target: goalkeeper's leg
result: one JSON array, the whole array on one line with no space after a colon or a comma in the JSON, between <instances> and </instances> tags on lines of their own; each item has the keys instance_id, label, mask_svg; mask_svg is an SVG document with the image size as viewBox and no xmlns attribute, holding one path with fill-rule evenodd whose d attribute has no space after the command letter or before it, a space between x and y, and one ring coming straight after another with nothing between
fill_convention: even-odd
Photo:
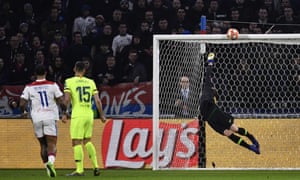
<instances>
[{"instance_id":1,"label":"goalkeeper's leg","mask_svg":"<svg viewBox=\"0 0 300 180\"><path fill-rule=\"evenodd\" d=\"M241 135L245 136L249 138L253 144L257 146L257 148L259 148L259 144L255 137L245 129L241 127L238 127L237 133Z\"/></svg>"}]
</instances>

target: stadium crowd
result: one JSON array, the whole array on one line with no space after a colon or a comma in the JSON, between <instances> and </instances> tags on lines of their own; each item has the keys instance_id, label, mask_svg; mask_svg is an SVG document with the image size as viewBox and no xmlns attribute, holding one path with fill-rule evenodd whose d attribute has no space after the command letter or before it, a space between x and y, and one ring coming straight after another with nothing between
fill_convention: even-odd
<instances>
[{"instance_id":1,"label":"stadium crowd","mask_svg":"<svg viewBox=\"0 0 300 180\"><path fill-rule=\"evenodd\" d=\"M230 26L239 29L240 33L300 33L299 19L300 11L300 2L296 0L162 0L26 0L13 1L9 0L0 0L0 84L23 85L34 80L33 70L36 65L43 64L47 67L47 78L62 85L65 79L73 75L73 68L76 61L81 60L85 62L88 69L87 76L94 79L97 85L113 85L123 82L131 82L136 83L152 80L152 34L200 34L199 20L202 15L207 16L207 26L206 33L218 34L226 32Z\"/></svg>"}]
</instances>

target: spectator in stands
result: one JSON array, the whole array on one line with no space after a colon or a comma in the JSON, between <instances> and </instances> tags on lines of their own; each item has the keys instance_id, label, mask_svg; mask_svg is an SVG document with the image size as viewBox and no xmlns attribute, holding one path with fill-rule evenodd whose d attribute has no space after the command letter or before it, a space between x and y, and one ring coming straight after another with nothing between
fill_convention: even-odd
<instances>
[{"instance_id":1,"label":"spectator in stands","mask_svg":"<svg viewBox=\"0 0 300 180\"><path fill-rule=\"evenodd\" d=\"M236 8L231 8L231 10L229 12L227 20L228 18L230 22L231 20L231 28L233 28L240 29L240 28L242 24L239 23L242 21L243 21L240 16L240 11Z\"/></svg>"},{"instance_id":2,"label":"spectator in stands","mask_svg":"<svg viewBox=\"0 0 300 180\"><path fill-rule=\"evenodd\" d=\"M152 44L150 45L146 48L145 47L143 51L140 55L140 59L143 64L144 64L147 74L147 81L152 81L153 75L153 48Z\"/></svg>"},{"instance_id":3,"label":"spectator in stands","mask_svg":"<svg viewBox=\"0 0 300 180\"><path fill-rule=\"evenodd\" d=\"M91 50L91 54L92 58L96 58L97 55L102 53L101 46L104 44L108 46L108 48L107 49L111 49L111 45L114 37L112 33L112 28L110 24L105 24L103 28L103 33L99 36L96 37L92 47ZM106 51L105 49L105 53L107 53L107 50Z\"/></svg>"},{"instance_id":4,"label":"spectator in stands","mask_svg":"<svg viewBox=\"0 0 300 180\"><path fill-rule=\"evenodd\" d=\"M34 35L31 40L31 47L30 45L33 54L37 53L35 52L39 50L40 50L44 52L45 54L46 52L44 44L42 44L40 37L41 36L35 35Z\"/></svg>"},{"instance_id":5,"label":"spectator in stands","mask_svg":"<svg viewBox=\"0 0 300 180\"><path fill-rule=\"evenodd\" d=\"M36 67L38 65L44 65L46 67L48 64L48 62L47 62L43 51L41 50L37 50L34 55L34 66Z\"/></svg>"},{"instance_id":6,"label":"spectator in stands","mask_svg":"<svg viewBox=\"0 0 300 180\"><path fill-rule=\"evenodd\" d=\"M8 83L8 74L9 76L8 71L8 70L6 66L5 67L5 62L3 58L0 58L0 84L2 85Z\"/></svg>"},{"instance_id":7,"label":"spectator in stands","mask_svg":"<svg viewBox=\"0 0 300 180\"><path fill-rule=\"evenodd\" d=\"M113 12L112 16L112 20L109 22L107 23L110 23L112 27L113 35L117 35L119 33L118 28L119 28L121 23L125 23L126 25L126 22L122 22L123 19L122 12L120 9L115 9Z\"/></svg>"},{"instance_id":8,"label":"spectator in stands","mask_svg":"<svg viewBox=\"0 0 300 180\"><path fill-rule=\"evenodd\" d=\"M60 30L56 30L54 35L53 38L52 43L53 43L57 44L61 53L62 53L67 49L68 45L68 41L66 36L64 36Z\"/></svg>"},{"instance_id":9,"label":"spectator in stands","mask_svg":"<svg viewBox=\"0 0 300 180\"><path fill-rule=\"evenodd\" d=\"M25 22L21 22L23 23L20 23L19 27L19 31L17 31L23 35L23 39L28 42L30 41L32 34L32 32L29 28L29 24Z\"/></svg>"},{"instance_id":10,"label":"spectator in stands","mask_svg":"<svg viewBox=\"0 0 300 180\"><path fill-rule=\"evenodd\" d=\"M173 28L183 27L184 30L191 32L193 28L192 23L188 18L187 18L185 9L183 8L178 8L176 12L176 15L173 21Z\"/></svg>"},{"instance_id":11,"label":"spectator in stands","mask_svg":"<svg viewBox=\"0 0 300 180\"><path fill-rule=\"evenodd\" d=\"M4 51L6 51L8 42L8 37L6 36L6 32L5 27L0 25L0 54L3 55L7 52Z\"/></svg>"},{"instance_id":12,"label":"spectator in stands","mask_svg":"<svg viewBox=\"0 0 300 180\"><path fill-rule=\"evenodd\" d=\"M284 9L288 7L292 7L291 4L290 0L279 0L279 5L278 12L279 16L284 14Z\"/></svg>"},{"instance_id":13,"label":"spectator in stands","mask_svg":"<svg viewBox=\"0 0 300 180\"><path fill-rule=\"evenodd\" d=\"M97 50L93 60L93 68L94 70L93 71L97 72L101 69L100 68L105 66L106 56L110 53L112 53L111 46L110 44L106 42L103 42L101 43L97 46L98 50Z\"/></svg>"},{"instance_id":14,"label":"spectator in stands","mask_svg":"<svg viewBox=\"0 0 300 180\"><path fill-rule=\"evenodd\" d=\"M119 26L119 34L114 37L112 43L112 47L113 55L118 58L121 52L125 46L129 45L132 41L132 35L127 32L127 24L125 22L121 22Z\"/></svg>"},{"instance_id":15,"label":"spectator in stands","mask_svg":"<svg viewBox=\"0 0 300 180\"><path fill-rule=\"evenodd\" d=\"M147 0L137 0L135 1L134 1L132 13L133 14L133 18L132 22L133 21L135 25L134 24L135 29L132 30L136 31L136 29L137 29L139 24L144 20L145 16L145 12L147 11L148 7Z\"/></svg>"},{"instance_id":16,"label":"spectator in stands","mask_svg":"<svg viewBox=\"0 0 300 180\"><path fill-rule=\"evenodd\" d=\"M15 61L9 70L9 81L11 84L18 85L23 85L28 83L35 79L31 76L33 76L32 68L32 64L27 61L29 60L25 59L25 53L21 51L18 51L16 54Z\"/></svg>"},{"instance_id":17,"label":"spectator in stands","mask_svg":"<svg viewBox=\"0 0 300 180\"><path fill-rule=\"evenodd\" d=\"M89 47L84 44L83 45L82 36L80 32L74 32L73 35L73 42L66 50L64 54L65 56L64 58L65 62L67 68L68 66L68 74L73 74L73 68L77 60L82 60L82 57L89 57L90 55L90 51Z\"/></svg>"},{"instance_id":18,"label":"spectator in stands","mask_svg":"<svg viewBox=\"0 0 300 180\"><path fill-rule=\"evenodd\" d=\"M31 55L31 51L30 42L26 39L24 38L23 34L19 32L19 33L16 34L17 38L18 36L19 45L18 49L21 49L27 56Z\"/></svg>"},{"instance_id":19,"label":"spectator in stands","mask_svg":"<svg viewBox=\"0 0 300 180\"><path fill-rule=\"evenodd\" d=\"M64 81L67 77L71 77L71 75L66 74L67 71L65 66L64 64L64 60L59 56L58 56L53 59L52 63L47 66L47 79L48 79L55 82L61 87L64 85Z\"/></svg>"},{"instance_id":20,"label":"spectator in stands","mask_svg":"<svg viewBox=\"0 0 300 180\"><path fill-rule=\"evenodd\" d=\"M263 0L263 5L260 7L266 8L268 12L268 18L269 22L275 22L276 18L277 16L278 18L278 11L276 11L275 5L273 0Z\"/></svg>"},{"instance_id":21,"label":"spectator in stands","mask_svg":"<svg viewBox=\"0 0 300 180\"><path fill-rule=\"evenodd\" d=\"M164 2L163 0L152 0L152 2L150 4L150 8L153 12L154 21L159 21L159 19L163 18L168 20L169 22L171 19L170 15L171 17L170 9Z\"/></svg>"},{"instance_id":22,"label":"spectator in stands","mask_svg":"<svg viewBox=\"0 0 300 180\"><path fill-rule=\"evenodd\" d=\"M46 62L51 63L52 63L53 59L56 57L61 56L61 53L59 47L56 43L51 43L49 47L48 52L46 55Z\"/></svg>"},{"instance_id":23,"label":"spectator in stands","mask_svg":"<svg viewBox=\"0 0 300 180\"><path fill-rule=\"evenodd\" d=\"M157 24L154 28L153 30L153 34L170 34L172 33L171 29L172 30L169 24L169 23L168 19L164 18L160 18L162 19L159 19Z\"/></svg>"},{"instance_id":24,"label":"spectator in stands","mask_svg":"<svg viewBox=\"0 0 300 180\"><path fill-rule=\"evenodd\" d=\"M81 16L75 18L73 24L73 28L72 33L79 32L81 33L81 35L83 38L88 35L88 29L89 27L91 29L97 25L95 23L95 18L91 15L90 11L91 7L88 5L83 5L81 9ZM93 27L91 28L90 27L90 26Z\"/></svg>"},{"instance_id":25,"label":"spectator in stands","mask_svg":"<svg viewBox=\"0 0 300 180\"><path fill-rule=\"evenodd\" d=\"M51 40L53 37L56 31L56 30L60 30L64 36L65 34L66 36L66 30L67 26L65 22L61 20L59 20L59 13L57 8L51 8L49 16L49 18L43 21L41 25L41 31L42 39L48 42L51 42Z\"/></svg>"},{"instance_id":26,"label":"spectator in stands","mask_svg":"<svg viewBox=\"0 0 300 180\"><path fill-rule=\"evenodd\" d=\"M136 85L140 82L148 81L147 80L147 73L144 64L142 64L139 60L139 56L136 50L134 49L133 49L129 51L128 59L128 63L124 66L124 73L122 79L123 82L131 82L135 84Z\"/></svg>"},{"instance_id":27,"label":"spectator in stands","mask_svg":"<svg viewBox=\"0 0 300 180\"><path fill-rule=\"evenodd\" d=\"M140 43L142 47L147 48L151 45L152 45L153 34L152 33L150 30L150 28L149 24L145 21L141 21L141 23L140 23L138 28L136 32L139 34L140 34Z\"/></svg>"},{"instance_id":28,"label":"spectator in stands","mask_svg":"<svg viewBox=\"0 0 300 180\"><path fill-rule=\"evenodd\" d=\"M119 6L120 11L121 9L122 15L122 21L127 23L128 28L129 32L131 32L135 29L136 23L137 22L133 21L134 20L132 19L136 16L132 14L132 10L130 8L130 4L129 6L130 1L128 0L121 0Z\"/></svg>"},{"instance_id":29,"label":"spectator in stands","mask_svg":"<svg viewBox=\"0 0 300 180\"><path fill-rule=\"evenodd\" d=\"M16 60L15 59L17 51L19 51L19 39L16 35L12 35L9 40L8 46L6 47L5 48L2 53L3 58L7 61L4 63L9 67L11 67L12 64L14 64Z\"/></svg>"},{"instance_id":30,"label":"spectator in stands","mask_svg":"<svg viewBox=\"0 0 300 180\"><path fill-rule=\"evenodd\" d=\"M190 86L190 81L188 76L181 76L179 79L179 86L175 93L175 100L173 108L175 116L175 117L180 118L191 118L195 116L197 114L193 114L193 108L197 109L197 108L192 105L193 104Z\"/></svg>"},{"instance_id":31,"label":"spectator in stands","mask_svg":"<svg viewBox=\"0 0 300 180\"><path fill-rule=\"evenodd\" d=\"M187 13L187 18L191 20L193 22L191 22L194 28L196 25L198 28L200 21L200 19L202 15L206 15L207 12L206 11L205 5L203 1L204 0L195 0L194 4L193 5L189 11Z\"/></svg>"},{"instance_id":32,"label":"spectator in stands","mask_svg":"<svg viewBox=\"0 0 300 180\"><path fill-rule=\"evenodd\" d=\"M105 25L105 19L103 15L101 14L97 14L95 18L95 26L93 30L92 30L95 35L95 37L101 36L103 34L103 30Z\"/></svg>"},{"instance_id":33,"label":"spectator in stands","mask_svg":"<svg viewBox=\"0 0 300 180\"><path fill-rule=\"evenodd\" d=\"M104 66L95 68L94 77L96 84L101 85L107 85L111 86L115 85L120 82L122 75L120 66L117 64L116 59L111 53L106 56L106 61Z\"/></svg>"},{"instance_id":34,"label":"spectator in stands","mask_svg":"<svg viewBox=\"0 0 300 180\"><path fill-rule=\"evenodd\" d=\"M245 0L233 0L231 7L235 9L239 12L239 21L248 21L252 18L251 17L252 12L257 12L257 8L259 7L259 3L258 5L257 0L253 0L249 1ZM223 3L227 3L225 0Z\"/></svg>"},{"instance_id":35,"label":"spectator in stands","mask_svg":"<svg viewBox=\"0 0 300 180\"><path fill-rule=\"evenodd\" d=\"M90 57L91 56L83 56L81 60L85 65L85 70L86 68L85 73L85 77L90 78L92 79L93 77L93 71L92 73L93 69L93 66L92 61Z\"/></svg>"},{"instance_id":36,"label":"spectator in stands","mask_svg":"<svg viewBox=\"0 0 300 180\"><path fill-rule=\"evenodd\" d=\"M183 8L180 0L172 0L170 10L171 16L173 17L177 16L177 12L179 8Z\"/></svg>"},{"instance_id":37,"label":"spectator in stands","mask_svg":"<svg viewBox=\"0 0 300 180\"><path fill-rule=\"evenodd\" d=\"M132 49L136 49L137 53L141 54L143 52L144 48L141 43L141 38L140 34L136 33L134 34L133 34L131 43L123 48L120 54L119 59L122 63L123 65L129 63L127 62L126 61L126 60L128 56L130 50Z\"/></svg>"},{"instance_id":38,"label":"spectator in stands","mask_svg":"<svg viewBox=\"0 0 300 180\"><path fill-rule=\"evenodd\" d=\"M152 32L153 32L154 27L155 23L153 11L148 9L148 10L145 11L145 13L144 17L145 21L149 24L149 31Z\"/></svg>"},{"instance_id":39,"label":"spectator in stands","mask_svg":"<svg viewBox=\"0 0 300 180\"><path fill-rule=\"evenodd\" d=\"M207 19L212 20L221 20L226 18L226 13L222 11L218 0L210 0L208 5L207 16L206 14Z\"/></svg>"},{"instance_id":40,"label":"spectator in stands","mask_svg":"<svg viewBox=\"0 0 300 180\"><path fill-rule=\"evenodd\" d=\"M17 28L19 24L18 14L12 9L11 5L11 1L1 1L2 3L0 5L0 18L1 16L0 24L4 26L7 31L7 32L12 33L9 35L17 33L18 29Z\"/></svg>"},{"instance_id":41,"label":"spectator in stands","mask_svg":"<svg viewBox=\"0 0 300 180\"><path fill-rule=\"evenodd\" d=\"M20 18L21 18L20 22L23 22L28 24L31 32L36 32L36 33L40 32L39 27L41 19L41 17L36 15L34 11L33 7L31 3L25 3L23 7L23 12Z\"/></svg>"},{"instance_id":42,"label":"spectator in stands","mask_svg":"<svg viewBox=\"0 0 300 180\"><path fill-rule=\"evenodd\" d=\"M258 19L255 21L258 22L260 27L261 27L263 32L267 31L268 29L268 28L272 27L268 24L271 23L269 19L268 10L264 7L260 7L258 11L258 15L257 13Z\"/></svg>"},{"instance_id":43,"label":"spectator in stands","mask_svg":"<svg viewBox=\"0 0 300 180\"><path fill-rule=\"evenodd\" d=\"M294 12L292 8L290 7L285 7L284 10L284 14L277 19L277 23L282 24L288 24L290 25L282 26L279 28L285 33L298 33L300 32L299 28L295 28L292 24L297 24L298 26L300 22L299 18L294 15Z\"/></svg>"}]
</instances>

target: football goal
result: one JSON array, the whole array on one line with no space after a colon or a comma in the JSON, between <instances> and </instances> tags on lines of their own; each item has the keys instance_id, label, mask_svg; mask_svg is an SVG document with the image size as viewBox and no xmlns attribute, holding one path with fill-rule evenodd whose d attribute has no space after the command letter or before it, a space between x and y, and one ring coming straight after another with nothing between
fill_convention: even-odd
<instances>
[{"instance_id":1,"label":"football goal","mask_svg":"<svg viewBox=\"0 0 300 180\"><path fill-rule=\"evenodd\" d=\"M298 133L300 128L300 34L240 34L239 39L235 40L228 40L225 34L215 34L213 35L154 35L153 42L153 157L152 166L154 170L160 169L247 168L295 169L300 168L300 161L296 157L300 157L300 137ZM236 124L241 125L256 135L261 145L261 154L257 155L233 143L227 138L216 133L199 118L199 99L201 95L207 56L211 51L215 54L215 63L212 81L213 81L218 94L217 103L220 108L234 116ZM188 86L188 99L181 95L183 86Z\"/></svg>"}]
</instances>

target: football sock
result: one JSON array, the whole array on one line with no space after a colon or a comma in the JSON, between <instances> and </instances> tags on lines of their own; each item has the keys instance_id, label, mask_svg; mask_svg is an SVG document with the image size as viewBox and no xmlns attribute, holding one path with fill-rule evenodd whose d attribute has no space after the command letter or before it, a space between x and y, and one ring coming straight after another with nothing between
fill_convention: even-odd
<instances>
[{"instance_id":1,"label":"football sock","mask_svg":"<svg viewBox=\"0 0 300 180\"><path fill-rule=\"evenodd\" d=\"M238 134L248 137L252 142L255 141L256 141L256 140L253 135L248 132L248 131L243 128L238 128Z\"/></svg>"},{"instance_id":2,"label":"football sock","mask_svg":"<svg viewBox=\"0 0 300 180\"><path fill-rule=\"evenodd\" d=\"M248 149L249 149L249 144L247 144L241 137L234 135L236 134L231 134L231 135L227 137L230 139L235 143Z\"/></svg>"},{"instance_id":3,"label":"football sock","mask_svg":"<svg viewBox=\"0 0 300 180\"><path fill-rule=\"evenodd\" d=\"M97 160L96 151L95 147L92 142L89 142L85 144L85 146L88 152L89 156L89 157L91 160L94 168L98 168L99 167L98 164Z\"/></svg>"},{"instance_id":4,"label":"football sock","mask_svg":"<svg viewBox=\"0 0 300 180\"><path fill-rule=\"evenodd\" d=\"M55 160L55 153L49 153L48 156L48 161L53 164L54 164Z\"/></svg>"},{"instance_id":5,"label":"football sock","mask_svg":"<svg viewBox=\"0 0 300 180\"><path fill-rule=\"evenodd\" d=\"M84 171L83 168L83 161L84 155L82 145L76 145L73 147L74 153L74 157L76 165L76 170L78 173L82 173Z\"/></svg>"}]
</instances>

